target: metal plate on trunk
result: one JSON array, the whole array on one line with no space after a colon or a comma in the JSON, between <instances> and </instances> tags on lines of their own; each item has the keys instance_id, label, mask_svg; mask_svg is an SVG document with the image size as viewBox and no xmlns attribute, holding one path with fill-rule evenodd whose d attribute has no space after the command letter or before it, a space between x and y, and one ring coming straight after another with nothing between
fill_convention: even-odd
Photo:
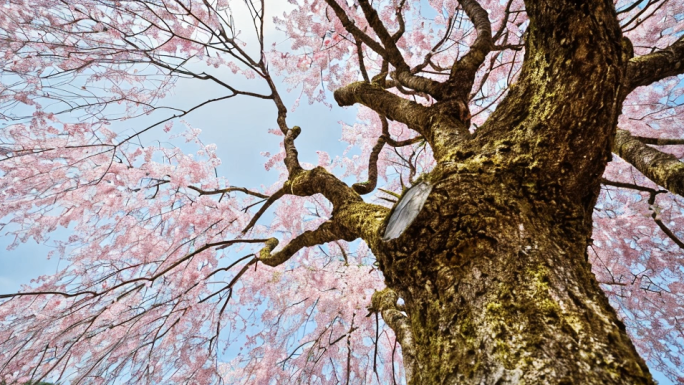
<instances>
[{"instance_id":1,"label":"metal plate on trunk","mask_svg":"<svg viewBox=\"0 0 684 385\"><path fill-rule=\"evenodd\" d=\"M422 181L409 189L402 197L393 210L391 215L382 240L386 241L398 238L410 225L417 216L424 205L432 189L432 185L426 181Z\"/></svg>"}]
</instances>

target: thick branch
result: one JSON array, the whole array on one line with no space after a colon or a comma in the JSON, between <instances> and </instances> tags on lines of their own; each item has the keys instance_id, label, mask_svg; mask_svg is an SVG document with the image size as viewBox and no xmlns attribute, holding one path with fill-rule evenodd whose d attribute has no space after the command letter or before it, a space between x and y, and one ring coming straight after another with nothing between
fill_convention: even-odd
<instances>
[{"instance_id":1,"label":"thick branch","mask_svg":"<svg viewBox=\"0 0 684 385\"><path fill-rule=\"evenodd\" d=\"M377 291L372 295L370 312L380 312L384 321L394 332L397 340L402 348L402 352L406 374L407 382L411 384L412 372L415 361L415 348L413 338L413 334L407 316L398 309L398 295L394 290L387 288L381 291Z\"/></svg>"},{"instance_id":2,"label":"thick branch","mask_svg":"<svg viewBox=\"0 0 684 385\"><path fill-rule=\"evenodd\" d=\"M362 104L383 115L392 120L400 122L405 124L412 129L427 137L428 125L428 119L430 115L430 108L400 97L385 90L380 86L375 84L363 82L356 82L338 89L334 93L335 99L340 106L350 106L356 103Z\"/></svg>"},{"instance_id":3,"label":"thick branch","mask_svg":"<svg viewBox=\"0 0 684 385\"><path fill-rule=\"evenodd\" d=\"M317 194L321 194L332 203L335 209L341 208L341 207L351 203L361 202L364 200L346 184L330 173L322 167L317 167L313 169L300 172L297 176L289 180L284 187L286 193L299 196L311 196Z\"/></svg>"},{"instance_id":4,"label":"thick branch","mask_svg":"<svg viewBox=\"0 0 684 385\"><path fill-rule=\"evenodd\" d=\"M493 47L491 25L487 13L476 0L458 0L466 14L473 23L477 32L477 37L467 54L452 66L450 77L450 81L460 86L467 84L472 84L475 74L484 61L487 55ZM470 92L470 87L467 87L466 93Z\"/></svg>"},{"instance_id":5,"label":"thick branch","mask_svg":"<svg viewBox=\"0 0 684 385\"><path fill-rule=\"evenodd\" d=\"M279 242L276 238L270 238L266 243L265 247L260 250L259 255L259 261L269 266L274 267L279 265L285 262L297 252L303 248L314 246L343 239L340 235L341 231L340 227L332 221L329 221L324 223L315 230L311 231L307 231L298 236L287 244L283 249L277 252L273 253Z\"/></svg>"},{"instance_id":6,"label":"thick branch","mask_svg":"<svg viewBox=\"0 0 684 385\"><path fill-rule=\"evenodd\" d=\"M647 177L657 184L666 188L673 193L684 197L684 163L680 162L674 155L664 153L645 144L631 135L628 131L624 130L618 129L613 146L613 152L632 165Z\"/></svg>"},{"instance_id":7,"label":"thick branch","mask_svg":"<svg viewBox=\"0 0 684 385\"><path fill-rule=\"evenodd\" d=\"M418 92L428 94L437 100L442 100L449 95L444 94L443 83L420 76L411 74L411 71L401 71L397 70L392 72L390 76L404 87L409 88Z\"/></svg>"},{"instance_id":8,"label":"thick branch","mask_svg":"<svg viewBox=\"0 0 684 385\"><path fill-rule=\"evenodd\" d=\"M684 36L670 46L666 48L647 55L639 56L633 58L629 61L623 87L623 96L626 96L637 87L651 84L667 77L674 76L684 73Z\"/></svg>"},{"instance_id":9,"label":"thick branch","mask_svg":"<svg viewBox=\"0 0 684 385\"><path fill-rule=\"evenodd\" d=\"M657 138L638 136L634 136L632 137L638 140L645 144L664 146L665 145L684 145L684 139L668 138Z\"/></svg>"},{"instance_id":10,"label":"thick branch","mask_svg":"<svg viewBox=\"0 0 684 385\"><path fill-rule=\"evenodd\" d=\"M299 126L295 126L289 130L285 136L284 142L284 146L286 155L284 162L291 177L302 170L298 160L298 152L295 146L294 141L298 136L301 132L301 128Z\"/></svg>"},{"instance_id":11,"label":"thick branch","mask_svg":"<svg viewBox=\"0 0 684 385\"><path fill-rule=\"evenodd\" d=\"M391 63L396 68L402 71L408 70L408 66L405 61L400 51L395 43L395 39L387 30L376 11L371 5L368 0L358 0L366 19L371 27L380 39L387 53L387 57L385 59Z\"/></svg>"}]
</instances>

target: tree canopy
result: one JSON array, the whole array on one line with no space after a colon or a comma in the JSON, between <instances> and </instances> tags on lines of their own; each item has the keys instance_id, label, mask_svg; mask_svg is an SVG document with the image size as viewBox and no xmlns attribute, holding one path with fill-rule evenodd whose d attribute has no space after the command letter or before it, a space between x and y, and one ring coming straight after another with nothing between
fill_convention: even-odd
<instances>
[{"instance_id":1,"label":"tree canopy","mask_svg":"<svg viewBox=\"0 0 684 385\"><path fill-rule=\"evenodd\" d=\"M55 275L43 276L17 293L0 293L0 379L7 382L46 381L61 383L216 383L401 383L415 360L401 297L384 290L386 262L377 260L370 248L395 238L402 240L398 231L382 240L390 211L412 186L432 186L436 169L452 162L462 169L492 166L492 158L508 156L515 140L495 135L497 125L513 127L525 118L509 100L517 98L549 115L574 108L559 102L549 110L519 85L525 63L544 62L548 72L529 70L525 79L538 75L539 88L563 78L565 70L583 70L604 56L611 66L613 53L575 48L572 56L561 62L548 46L571 47L576 42L557 36L543 15L556 12L550 2L469 0L385 1L291 0L288 5L248 0L11 0L0 6L1 83L0 87L0 216L5 234L21 242L48 243L54 230L68 228L70 237L53 242L53 255L64 261ZM611 161L596 166L602 187L597 202L586 199L593 212L593 231L587 252L596 279L623 321L639 355L674 381L683 381L684 325L684 121L681 77L684 70L684 2L671 0L577 1L591 24L615 18L620 28L607 38L619 46L620 75L605 73L606 80L621 79L613 100L601 100L614 123L605 153L583 155ZM216 146L204 144L191 116L237 97L265 100L278 115L269 132L280 140L280 149L253 148L266 156L265 167L278 173L278 182L257 186L236 186L215 171L220 162ZM341 140L349 145L345 154L318 153L318 165L300 162L295 140L321 128L316 121L295 121L288 117L302 100L328 109L359 105L356 121L341 123ZM179 79L217 86L223 95L170 106L168 99ZM532 154L523 167L531 175L558 172L569 176L595 166L563 163L565 153L538 141L535 146L560 158L555 170L538 169ZM568 177L562 186L582 186L590 181ZM285 92L300 94L291 106L283 102ZM578 138L567 139L591 144L593 136ZM536 132L549 129L540 117ZM468 256L468 244L457 249Z\"/></svg>"}]
</instances>

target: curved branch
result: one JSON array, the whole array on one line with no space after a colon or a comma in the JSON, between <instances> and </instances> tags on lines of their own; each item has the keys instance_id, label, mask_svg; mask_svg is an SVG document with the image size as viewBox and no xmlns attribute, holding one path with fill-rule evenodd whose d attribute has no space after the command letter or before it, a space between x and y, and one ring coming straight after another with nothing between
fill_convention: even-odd
<instances>
[{"instance_id":1,"label":"curved branch","mask_svg":"<svg viewBox=\"0 0 684 385\"><path fill-rule=\"evenodd\" d=\"M294 141L298 136L301 132L301 128L299 126L295 126L289 130L285 136L284 142L284 146L286 154L284 161L289 173L291 176L296 174L302 170L298 160L298 152L295 146Z\"/></svg>"},{"instance_id":2,"label":"curved branch","mask_svg":"<svg viewBox=\"0 0 684 385\"><path fill-rule=\"evenodd\" d=\"M684 36L670 46L662 50L657 51L647 55L639 56L632 58L627 65L627 71L624 77L625 81L623 85L623 98L636 88L640 86L645 86L671 76L675 76L684 73Z\"/></svg>"},{"instance_id":3,"label":"curved branch","mask_svg":"<svg viewBox=\"0 0 684 385\"><path fill-rule=\"evenodd\" d=\"M452 66L450 77L450 82L454 82L458 85L462 85L464 81L472 84L475 74L484 61L487 55L493 47L493 43L491 25L487 12L476 0L458 0L469 19L473 22L477 32L477 37L467 54ZM466 92L470 92L469 88Z\"/></svg>"},{"instance_id":4,"label":"curved branch","mask_svg":"<svg viewBox=\"0 0 684 385\"><path fill-rule=\"evenodd\" d=\"M256 223L257 221L270 206L286 194L301 196L311 196L317 194L321 194L332 203L334 208L337 209L350 203L363 202L363 199L351 188L328 171L321 167L317 167L311 170L301 170L298 172L290 175L290 179L286 181L282 188L272 195L268 199L251 220L242 232L243 234L250 230ZM295 131L293 128L290 132Z\"/></svg>"},{"instance_id":5,"label":"curved branch","mask_svg":"<svg viewBox=\"0 0 684 385\"><path fill-rule=\"evenodd\" d=\"M383 135L378 138L376 145L373 148L369 158L368 175L368 180L364 182L359 183L355 183L352 187L358 194L367 194L373 191L377 184L377 163L379 155L381 151L385 144L385 136Z\"/></svg>"},{"instance_id":6,"label":"curved branch","mask_svg":"<svg viewBox=\"0 0 684 385\"><path fill-rule=\"evenodd\" d=\"M616 154L632 165L643 174L657 184L663 186L672 193L684 196L684 163L680 162L674 155L664 153L645 144L633 136L626 130L618 129L616 135L612 150Z\"/></svg>"},{"instance_id":7,"label":"curved branch","mask_svg":"<svg viewBox=\"0 0 684 385\"><path fill-rule=\"evenodd\" d=\"M389 146L394 147L402 147L420 142L421 141L426 140L422 136L418 136L410 139L399 141L393 140L389 131L389 125L387 120L385 116L380 115L383 135L386 142Z\"/></svg>"},{"instance_id":8,"label":"curved branch","mask_svg":"<svg viewBox=\"0 0 684 385\"><path fill-rule=\"evenodd\" d=\"M303 248L314 246L343 239L341 229L335 222L329 221L319 226L318 228L312 231L307 231L296 237L292 240L280 251L273 253L273 250L278 246L279 242L277 238L271 238L265 242L265 247L260 250L258 256L259 261L269 266L274 267L279 265L287 261L297 252Z\"/></svg>"}]
</instances>

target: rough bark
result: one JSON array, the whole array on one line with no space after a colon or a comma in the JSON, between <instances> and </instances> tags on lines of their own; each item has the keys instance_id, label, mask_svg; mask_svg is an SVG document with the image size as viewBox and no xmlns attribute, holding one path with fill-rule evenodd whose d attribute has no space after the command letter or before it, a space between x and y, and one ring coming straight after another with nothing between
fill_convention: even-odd
<instances>
[{"instance_id":1,"label":"rough bark","mask_svg":"<svg viewBox=\"0 0 684 385\"><path fill-rule=\"evenodd\" d=\"M663 186L673 193L684 196L684 163L680 162L674 155L662 152L649 146L631 135L628 131L622 130L618 130L615 141L613 145L613 152L615 153L631 164L647 177L659 185ZM657 139L654 144L658 144Z\"/></svg>"},{"instance_id":2,"label":"rough bark","mask_svg":"<svg viewBox=\"0 0 684 385\"><path fill-rule=\"evenodd\" d=\"M681 74L684 69L684 39L680 38L677 42L666 48L647 55L636 57L631 59L628 66L624 84L625 86L624 93L630 92L640 86L649 85L664 78Z\"/></svg>"},{"instance_id":3,"label":"rough bark","mask_svg":"<svg viewBox=\"0 0 684 385\"><path fill-rule=\"evenodd\" d=\"M438 169L434 174L435 185L427 203L412 226L398 239L385 243L376 243L374 247L388 286L403 298L408 321L411 326L413 346L406 347L413 355L410 384L473 384L532 383L569 384L652 383L647 367L635 350L621 323L595 280L585 254L589 232L583 205L573 197L543 198L528 189L524 180L505 172L464 172L455 165ZM395 312L391 321L398 324Z\"/></svg>"}]
</instances>

